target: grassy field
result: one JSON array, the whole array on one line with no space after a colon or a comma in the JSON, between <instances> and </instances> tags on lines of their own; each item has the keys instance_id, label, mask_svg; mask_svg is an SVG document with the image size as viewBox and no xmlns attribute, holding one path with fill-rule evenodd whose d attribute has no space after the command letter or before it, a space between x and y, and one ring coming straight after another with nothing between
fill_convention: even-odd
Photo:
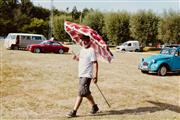
<instances>
[{"instance_id":1,"label":"grassy field","mask_svg":"<svg viewBox=\"0 0 180 120\"><path fill-rule=\"evenodd\" d=\"M62 120L69 119L64 116L73 108L77 93L78 84L77 69L77 62L72 60L72 56L70 53L62 55L58 54L36 54L26 51L16 51L3 49L2 40L0 43L1 48L0 53L1 66L0 83L1 103L0 112L1 120L6 120L4 119L13 120L17 119L20 120L31 120L35 119ZM88 102L85 98L78 112L79 117L72 119L83 120L149 120L180 120L180 75L176 74L169 74L165 77L161 77L154 74L142 74L137 68L138 64L142 57L148 56L151 54L131 53L118 53L113 51L115 58L111 64L99 61L99 79L98 84L104 94L111 105L111 108L108 107L95 85L92 83L91 90L93 95L100 108L100 112L95 116L87 115L91 108Z\"/></svg>"}]
</instances>

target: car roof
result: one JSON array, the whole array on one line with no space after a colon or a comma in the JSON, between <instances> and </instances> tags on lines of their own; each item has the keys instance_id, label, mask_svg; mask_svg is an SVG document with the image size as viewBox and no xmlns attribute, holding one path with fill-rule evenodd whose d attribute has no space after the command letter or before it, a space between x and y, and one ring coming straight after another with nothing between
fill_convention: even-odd
<instances>
[{"instance_id":1,"label":"car roof","mask_svg":"<svg viewBox=\"0 0 180 120\"><path fill-rule=\"evenodd\" d=\"M128 42L140 42L136 40L128 40L130 41L125 41Z\"/></svg>"},{"instance_id":2,"label":"car roof","mask_svg":"<svg viewBox=\"0 0 180 120\"><path fill-rule=\"evenodd\" d=\"M15 35L20 35L29 36L27 35L34 36L44 36L40 34L36 34L24 33L10 33L8 34Z\"/></svg>"},{"instance_id":3,"label":"car roof","mask_svg":"<svg viewBox=\"0 0 180 120\"><path fill-rule=\"evenodd\" d=\"M171 47L169 48L176 47L180 47L180 44L174 44L170 45L165 45L165 47Z\"/></svg>"},{"instance_id":4,"label":"car roof","mask_svg":"<svg viewBox=\"0 0 180 120\"><path fill-rule=\"evenodd\" d=\"M53 42L59 43L63 44L59 41L53 40L46 40L42 42Z\"/></svg>"}]
</instances>

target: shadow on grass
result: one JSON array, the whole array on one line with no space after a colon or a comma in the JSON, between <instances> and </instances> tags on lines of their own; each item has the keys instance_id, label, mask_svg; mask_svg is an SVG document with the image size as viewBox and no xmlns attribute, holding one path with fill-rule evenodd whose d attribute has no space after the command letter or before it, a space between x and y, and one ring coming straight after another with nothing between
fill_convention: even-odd
<instances>
[{"instance_id":1,"label":"shadow on grass","mask_svg":"<svg viewBox=\"0 0 180 120\"><path fill-rule=\"evenodd\" d=\"M162 77L166 77L166 76L180 76L180 72L168 72L166 75L166 76L162 76ZM157 73L145 73L149 75L152 75L152 76L158 76ZM161 77L161 76L160 77Z\"/></svg>"},{"instance_id":2,"label":"shadow on grass","mask_svg":"<svg viewBox=\"0 0 180 120\"><path fill-rule=\"evenodd\" d=\"M180 107L178 106L173 105L171 104L158 102L150 101L146 101L157 106L161 108L161 109L168 110L178 113L180 113Z\"/></svg>"},{"instance_id":3,"label":"shadow on grass","mask_svg":"<svg viewBox=\"0 0 180 120\"><path fill-rule=\"evenodd\" d=\"M178 106L173 105L165 103L151 101L147 101L147 102L152 104L156 106L150 107L142 107L131 109L115 110L106 111L102 111L94 115L94 116L98 116L113 115L119 115L130 114L137 115L143 113L152 113L160 111L168 110L178 113L180 113L180 107Z\"/></svg>"}]
</instances>

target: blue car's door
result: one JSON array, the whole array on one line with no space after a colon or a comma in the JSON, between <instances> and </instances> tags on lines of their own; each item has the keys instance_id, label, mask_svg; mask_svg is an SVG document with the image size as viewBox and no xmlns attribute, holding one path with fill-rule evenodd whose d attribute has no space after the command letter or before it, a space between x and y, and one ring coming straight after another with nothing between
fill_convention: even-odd
<instances>
[{"instance_id":1,"label":"blue car's door","mask_svg":"<svg viewBox=\"0 0 180 120\"><path fill-rule=\"evenodd\" d=\"M173 70L180 70L180 49L178 49L175 54L173 61L173 67L172 65Z\"/></svg>"}]
</instances>

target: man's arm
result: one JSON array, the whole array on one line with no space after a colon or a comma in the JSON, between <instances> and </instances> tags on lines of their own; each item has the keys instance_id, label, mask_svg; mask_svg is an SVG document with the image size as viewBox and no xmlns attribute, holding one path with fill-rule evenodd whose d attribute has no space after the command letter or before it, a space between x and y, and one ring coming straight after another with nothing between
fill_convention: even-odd
<instances>
[{"instance_id":1,"label":"man's arm","mask_svg":"<svg viewBox=\"0 0 180 120\"><path fill-rule=\"evenodd\" d=\"M79 61L79 55L80 54L76 55L73 50L72 53L74 55L73 58L74 60Z\"/></svg>"},{"instance_id":2,"label":"man's arm","mask_svg":"<svg viewBox=\"0 0 180 120\"><path fill-rule=\"evenodd\" d=\"M97 61L93 61L93 76L94 74L93 79L94 83L97 83L98 79L98 62Z\"/></svg>"},{"instance_id":3,"label":"man's arm","mask_svg":"<svg viewBox=\"0 0 180 120\"><path fill-rule=\"evenodd\" d=\"M79 61L79 55L74 55L73 58L74 60Z\"/></svg>"}]
</instances>

